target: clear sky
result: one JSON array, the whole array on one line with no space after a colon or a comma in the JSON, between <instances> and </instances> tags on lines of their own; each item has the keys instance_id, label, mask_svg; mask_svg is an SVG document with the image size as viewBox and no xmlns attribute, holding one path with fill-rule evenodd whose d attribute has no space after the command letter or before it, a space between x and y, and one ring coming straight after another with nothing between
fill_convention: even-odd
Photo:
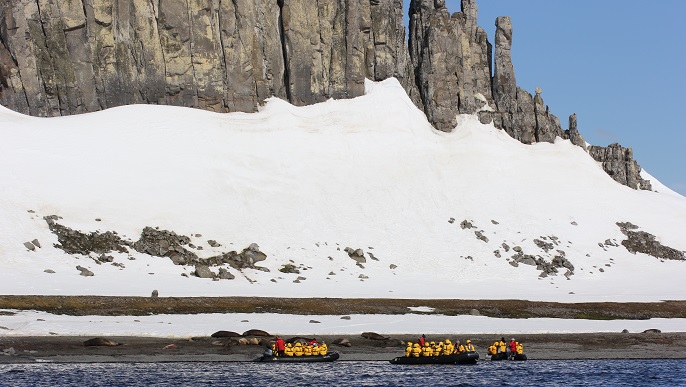
<instances>
[{"instance_id":1,"label":"clear sky","mask_svg":"<svg viewBox=\"0 0 686 387\"><path fill-rule=\"evenodd\" d=\"M497 16L510 16L513 27L512 57L518 86L532 93L536 87L542 88L544 101L567 129L569 115L577 112L578 128L588 143L605 146L618 141L622 146L633 148L635 158L643 168L667 186L686 196L686 130L683 116L686 87L686 35L683 23L686 12L686 0L664 0L649 2L634 0L523 0L477 0L479 11L478 24L487 31L490 43L494 43L495 21ZM446 0L450 12L460 11L460 0ZM405 0L406 9L410 0Z\"/></svg>"}]
</instances>

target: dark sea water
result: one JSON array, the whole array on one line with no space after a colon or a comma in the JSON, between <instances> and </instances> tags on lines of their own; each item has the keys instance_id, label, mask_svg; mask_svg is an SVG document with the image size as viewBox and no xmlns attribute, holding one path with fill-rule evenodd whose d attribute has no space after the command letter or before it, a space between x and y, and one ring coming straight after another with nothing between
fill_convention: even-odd
<instances>
[{"instance_id":1,"label":"dark sea water","mask_svg":"<svg viewBox=\"0 0 686 387\"><path fill-rule=\"evenodd\" d=\"M333 385L348 386L453 386L457 385L474 386L585 386L593 385L614 386L686 386L686 360L589 360L537 361L533 360L525 362L497 362L483 361L475 365L426 365L404 366L394 365L384 362L344 362L305 364L236 363L120 363L64 364L42 363L0 365L0 386L160 386L171 385L194 386L319 386Z\"/></svg>"}]
</instances>

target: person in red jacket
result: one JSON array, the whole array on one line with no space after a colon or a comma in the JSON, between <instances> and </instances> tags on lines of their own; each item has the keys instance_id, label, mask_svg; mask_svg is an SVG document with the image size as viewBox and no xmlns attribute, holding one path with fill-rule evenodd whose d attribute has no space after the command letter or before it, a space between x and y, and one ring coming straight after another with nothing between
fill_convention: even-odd
<instances>
[{"instance_id":1,"label":"person in red jacket","mask_svg":"<svg viewBox=\"0 0 686 387\"><path fill-rule=\"evenodd\" d=\"M425 336L423 333L422 335L418 340L418 342L421 348L423 348L426 342L425 337Z\"/></svg>"},{"instance_id":2,"label":"person in red jacket","mask_svg":"<svg viewBox=\"0 0 686 387\"><path fill-rule=\"evenodd\" d=\"M517 343L513 337L512 339L508 345L510 359L513 359L515 354L516 354L517 344Z\"/></svg>"},{"instance_id":3,"label":"person in red jacket","mask_svg":"<svg viewBox=\"0 0 686 387\"><path fill-rule=\"evenodd\" d=\"M277 355L279 356L283 356L285 351L285 342L281 337L277 336L276 339L275 346L277 351Z\"/></svg>"}]
</instances>

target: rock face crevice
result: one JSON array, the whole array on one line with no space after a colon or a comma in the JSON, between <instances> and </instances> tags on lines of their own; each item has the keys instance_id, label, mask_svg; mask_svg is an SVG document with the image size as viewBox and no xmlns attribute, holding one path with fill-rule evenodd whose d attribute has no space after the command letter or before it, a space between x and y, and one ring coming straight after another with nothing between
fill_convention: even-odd
<instances>
[{"instance_id":1,"label":"rock face crevice","mask_svg":"<svg viewBox=\"0 0 686 387\"><path fill-rule=\"evenodd\" d=\"M218 112L254 112L267 98L278 97L300 107L334 98L353 98L364 94L364 79L378 81L395 76L415 104L438 130L453 131L458 114L477 114L483 123L491 122L522 143L551 142L558 136L586 149L586 144L576 127L576 116L569 117L569 130L563 130L559 120L544 102L540 89L533 95L517 86L511 55L513 30L509 17L496 18L495 46L491 45L483 28L477 26L478 8L475 0L461 0L461 11L449 14L444 0L411 0L409 4L409 35L407 41L403 21L403 0L70 0L2 0L0 11L0 105L31 116L50 117L85 113L128 104L162 104L191 107ZM636 189L650 189L650 183L643 180L630 149L611 147L593 147L588 151L616 181Z\"/></svg>"}]
</instances>

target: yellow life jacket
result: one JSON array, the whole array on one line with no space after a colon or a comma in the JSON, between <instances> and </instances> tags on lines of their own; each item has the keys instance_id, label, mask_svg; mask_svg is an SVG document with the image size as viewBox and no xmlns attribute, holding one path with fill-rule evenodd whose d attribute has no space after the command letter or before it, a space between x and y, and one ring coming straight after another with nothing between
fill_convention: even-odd
<instances>
[{"instance_id":1,"label":"yellow life jacket","mask_svg":"<svg viewBox=\"0 0 686 387\"><path fill-rule=\"evenodd\" d=\"M300 345L296 345L293 350L294 355L297 356L302 356L303 354L303 347Z\"/></svg>"},{"instance_id":2,"label":"yellow life jacket","mask_svg":"<svg viewBox=\"0 0 686 387\"><path fill-rule=\"evenodd\" d=\"M287 346L284 350L284 354L287 356L293 356L294 352L292 347Z\"/></svg>"},{"instance_id":3,"label":"yellow life jacket","mask_svg":"<svg viewBox=\"0 0 686 387\"><path fill-rule=\"evenodd\" d=\"M467 345L465 349L466 349L467 352L475 352L475 348L474 347L471 343Z\"/></svg>"},{"instance_id":4,"label":"yellow life jacket","mask_svg":"<svg viewBox=\"0 0 686 387\"><path fill-rule=\"evenodd\" d=\"M506 347L507 347L506 343L504 341L500 341L498 344L499 348L499 352L504 353L507 351Z\"/></svg>"},{"instance_id":5,"label":"yellow life jacket","mask_svg":"<svg viewBox=\"0 0 686 387\"><path fill-rule=\"evenodd\" d=\"M465 346L462 344L461 344L458 349L458 353L462 353L465 352Z\"/></svg>"},{"instance_id":6,"label":"yellow life jacket","mask_svg":"<svg viewBox=\"0 0 686 387\"><path fill-rule=\"evenodd\" d=\"M519 343L518 344L516 350L517 354L521 355L522 353L523 355L523 344Z\"/></svg>"},{"instance_id":7,"label":"yellow life jacket","mask_svg":"<svg viewBox=\"0 0 686 387\"><path fill-rule=\"evenodd\" d=\"M454 353L455 351L454 345L452 344L448 344L450 345L447 345L445 350L444 353L445 354L449 355ZM446 352L447 350L447 354Z\"/></svg>"},{"instance_id":8,"label":"yellow life jacket","mask_svg":"<svg viewBox=\"0 0 686 387\"><path fill-rule=\"evenodd\" d=\"M311 351L313 356L317 356L320 355L321 348L319 347L321 346L313 346Z\"/></svg>"},{"instance_id":9,"label":"yellow life jacket","mask_svg":"<svg viewBox=\"0 0 686 387\"><path fill-rule=\"evenodd\" d=\"M309 356L312 355L312 347L308 345L304 347L304 354L305 356Z\"/></svg>"},{"instance_id":10,"label":"yellow life jacket","mask_svg":"<svg viewBox=\"0 0 686 387\"><path fill-rule=\"evenodd\" d=\"M492 345L488 347L489 354L494 355L497 353L497 347L493 345Z\"/></svg>"},{"instance_id":11,"label":"yellow life jacket","mask_svg":"<svg viewBox=\"0 0 686 387\"><path fill-rule=\"evenodd\" d=\"M328 352L328 346L326 344L322 343L319 347L319 354L322 356L326 355Z\"/></svg>"},{"instance_id":12,"label":"yellow life jacket","mask_svg":"<svg viewBox=\"0 0 686 387\"><path fill-rule=\"evenodd\" d=\"M427 344L422 350L422 355L425 356L431 356L433 355L433 351L431 349Z\"/></svg>"},{"instance_id":13,"label":"yellow life jacket","mask_svg":"<svg viewBox=\"0 0 686 387\"><path fill-rule=\"evenodd\" d=\"M415 357L419 357L422 352L422 349L417 345L413 347L412 352L412 356Z\"/></svg>"}]
</instances>

